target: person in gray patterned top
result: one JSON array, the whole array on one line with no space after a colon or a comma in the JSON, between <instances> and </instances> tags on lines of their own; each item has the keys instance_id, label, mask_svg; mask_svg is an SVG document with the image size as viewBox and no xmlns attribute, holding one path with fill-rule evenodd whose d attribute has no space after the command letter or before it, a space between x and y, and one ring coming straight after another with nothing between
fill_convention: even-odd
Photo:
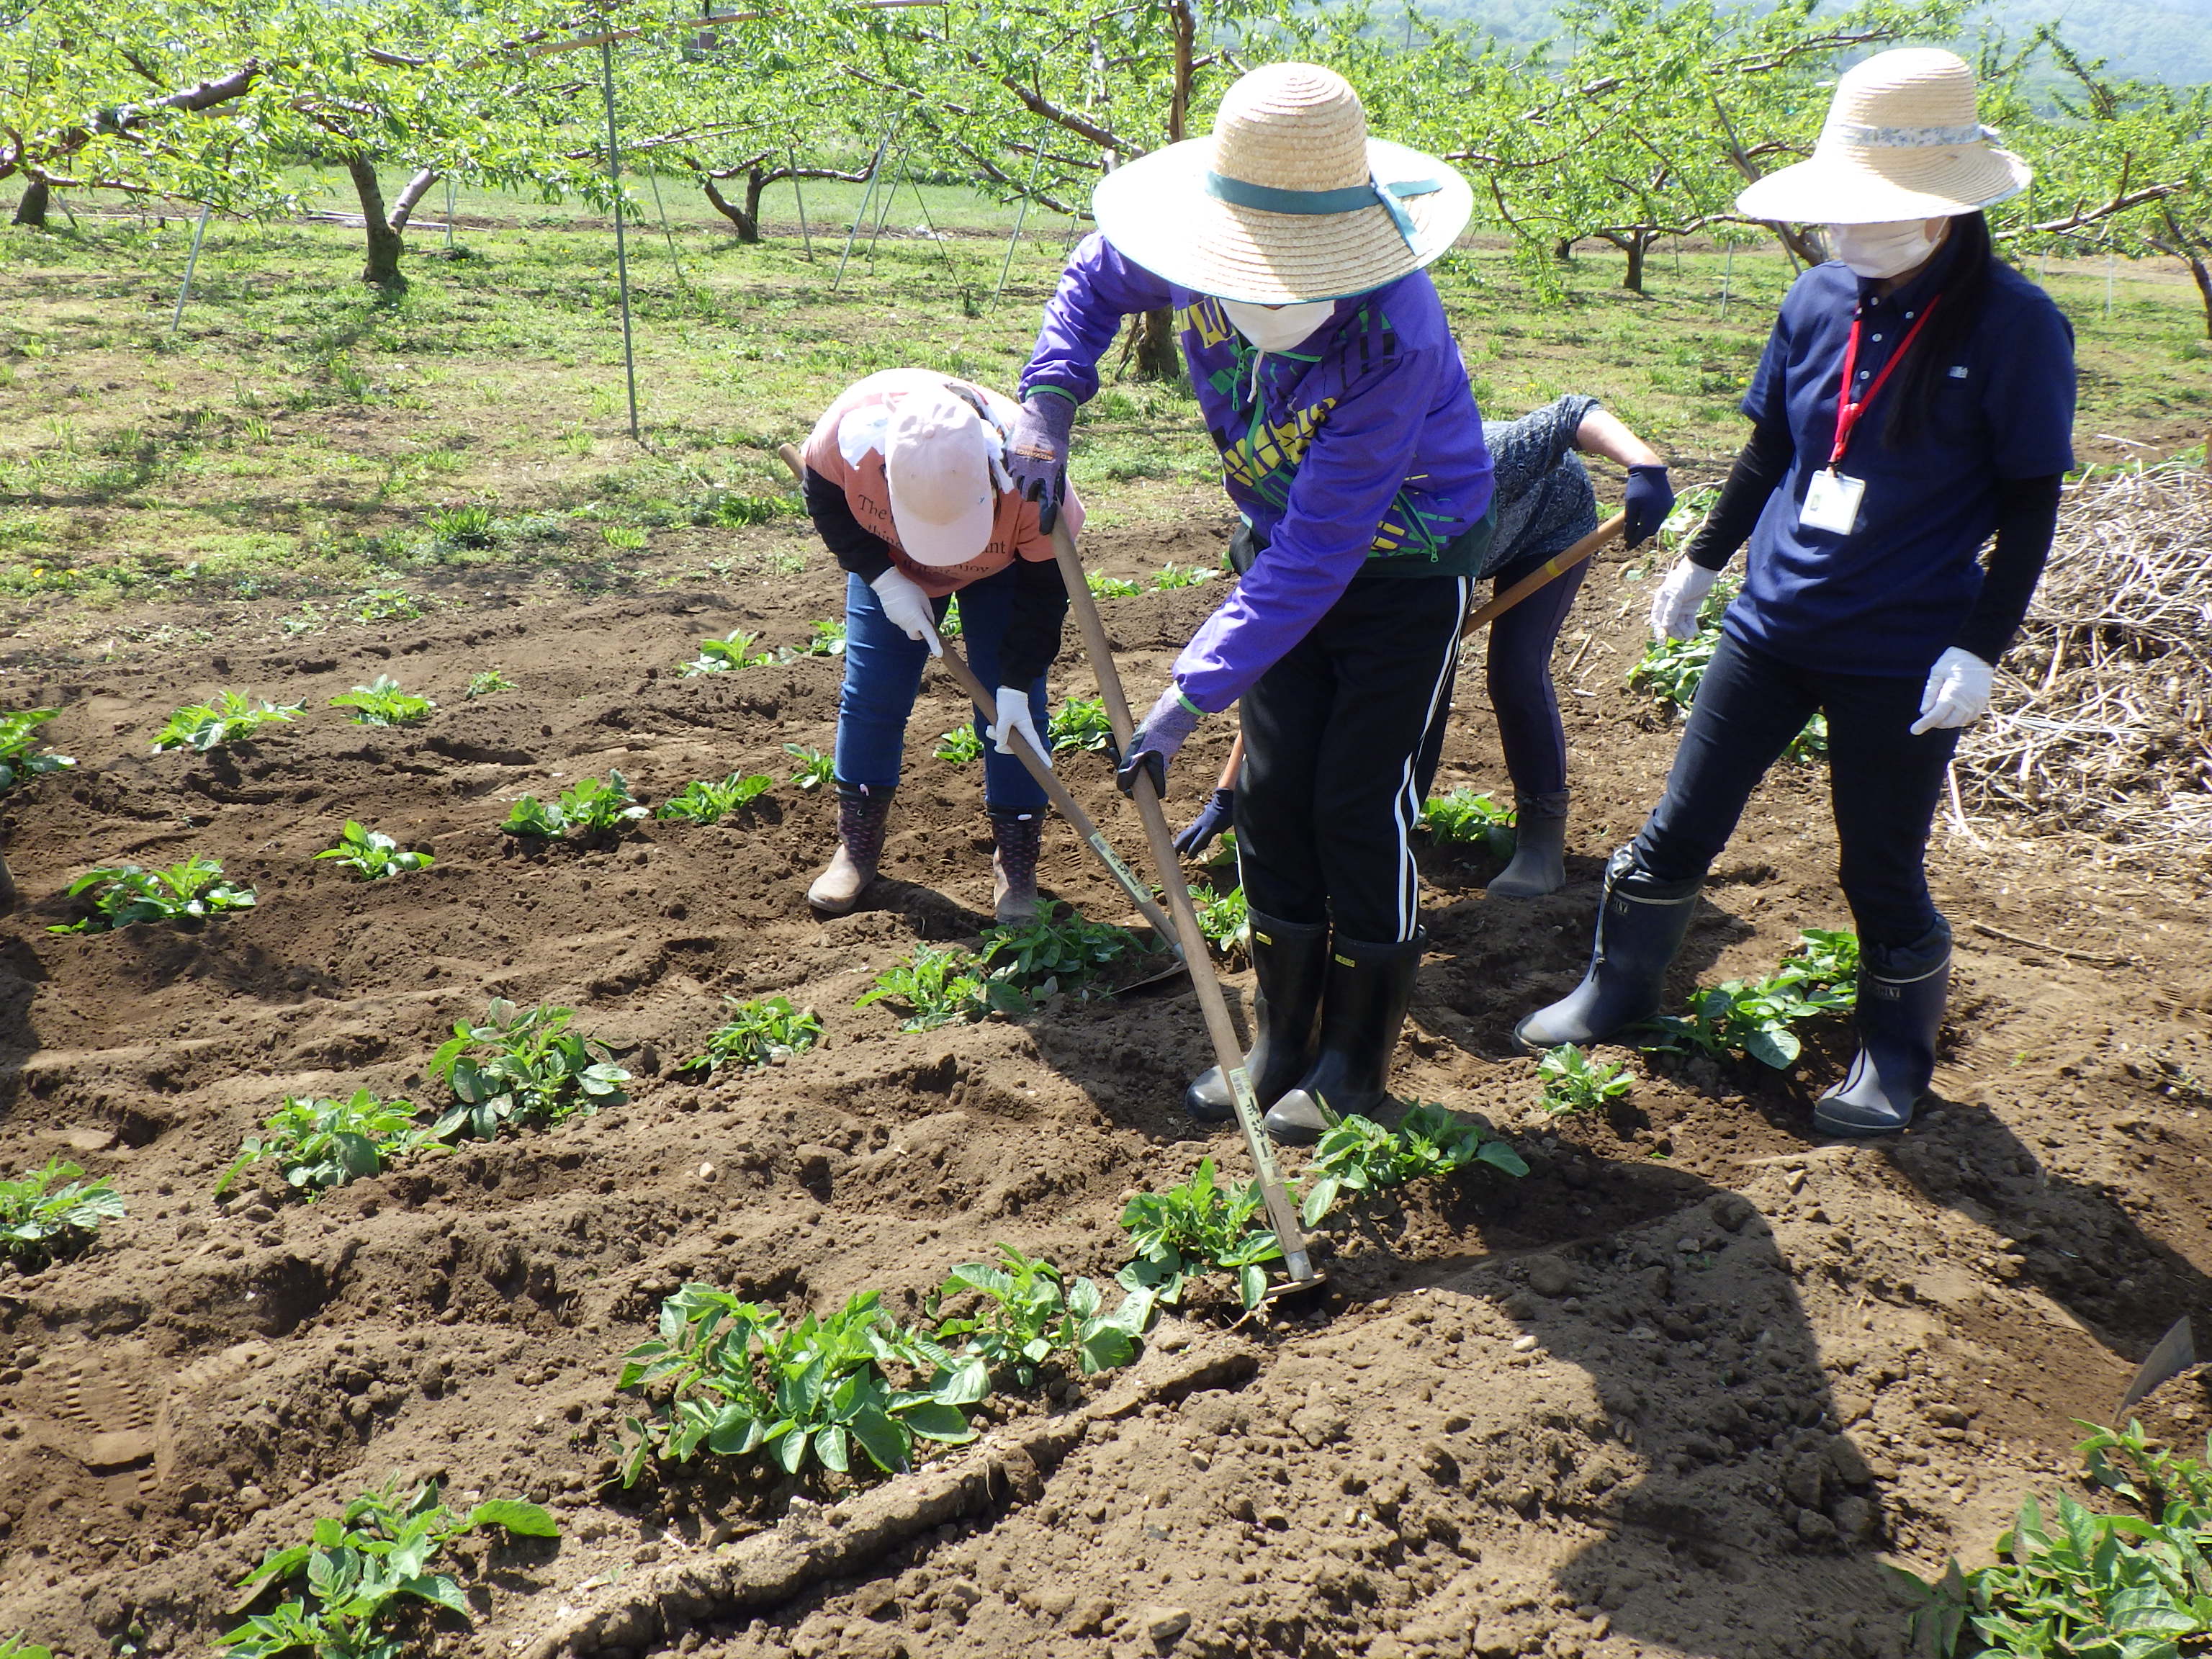
<instances>
[{"instance_id":1,"label":"person in gray patterned top","mask_svg":"<svg viewBox=\"0 0 2212 1659\"><path fill-rule=\"evenodd\" d=\"M1633 546L1656 533L1674 504L1665 465L1656 452L1591 397L1572 394L1516 419L1482 422L1494 467L1496 535L1478 573L1501 592L1598 526L1596 495L1577 452L1600 455L1628 469L1623 506L1627 544ZM1565 886L1564 848L1568 802L1565 739L1549 669L1554 645L1589 566L1582 562L1554 579L1492 623L1488 641L1487 686L1516 797L1519 827L1514 859L1487 888L1500 897L1530 897L1554 892ZM1187 854L1201 850L1230 821L1234 790L1225 782L1176 842ZM1417 798L1425 799L1437 767L1451 706L1449 685L1416 757Z\"/></svg>"}]
</instances>

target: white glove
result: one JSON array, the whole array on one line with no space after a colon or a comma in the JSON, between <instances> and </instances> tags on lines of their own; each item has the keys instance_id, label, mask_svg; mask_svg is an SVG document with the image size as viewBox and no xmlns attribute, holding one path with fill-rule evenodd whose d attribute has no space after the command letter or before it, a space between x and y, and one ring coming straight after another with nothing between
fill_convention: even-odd
<instances>
[{"instance_id":1,"label":"white glove","mask_svg":"<svg viewBox=\"0 0 2212 1659\"><path fill-rule=\"evenodd\" d=\"M1926 680L1920 704L1921 718L1909 728L1916 736L1932 729L1952 729L1969 726L1987 712L1994 673L1994 665L1954 646L1945 650L1935 662Z\"/></svg>"},{"instance_id":2,"label":"white glove","mask_svg":"<svg viewBox=\"0 0 2212 1659\"><path fill-rule=\"evenodd\" d=\"M1698 618L1698 609L1714 586L1719 573L1685 558L1676 563L1654 596L1650 611L1650 627L1655 639L1689 641L1696 638L1699 631Z\"/></svg>"},{"instance_id":3,"label":"white glove","mask_svg":"<svg viewBox=\"0 0 2212 1659\"><path fill-rule=\"evenodd\" d=\"M1019 732L1049 768L1051 750L1048 744L1041 738L1035 725L1026 690L1001 686L996 691L996 717L989 729L997 753L1014 754L1008 739L1012 733Z\"/></svg>"},{"instance_id":4,"label":"white glove","mask_svg":"<svg viewBox=\"0 0 2212 1659\"><path fill-rule=\"evenodd\" d=\"M933 608L929 596L911 579L895 568L886 570L868 583L877 595L888 620L910 639L925 644L933 656L942 657L942 647L936 631Z\"/></svg>"}]
</instances>

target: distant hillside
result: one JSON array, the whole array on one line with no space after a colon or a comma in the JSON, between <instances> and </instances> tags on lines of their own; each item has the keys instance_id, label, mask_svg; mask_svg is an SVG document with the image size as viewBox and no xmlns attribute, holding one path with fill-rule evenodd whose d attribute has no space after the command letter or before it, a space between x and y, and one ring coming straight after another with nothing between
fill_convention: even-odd
<instances>
[{"instance_id":1,"label":"distant hillside","mask_svg":"<svg viewBox=\"0 0 2212 1659\"><path fill-rule=\"evenodd\" d=\"M2010 36L2026 36L2040 22L2057 21L2068 42L2094 58L2105 57L2123 74L2188 85L2212 81L2212 0L1990 0L1983 15ZM1433 15L1471 21L1507 43L1527 46L1552 38L1560 30L1550 0L1423 0L1423 9Z\"/></svg>"}]
</instances>

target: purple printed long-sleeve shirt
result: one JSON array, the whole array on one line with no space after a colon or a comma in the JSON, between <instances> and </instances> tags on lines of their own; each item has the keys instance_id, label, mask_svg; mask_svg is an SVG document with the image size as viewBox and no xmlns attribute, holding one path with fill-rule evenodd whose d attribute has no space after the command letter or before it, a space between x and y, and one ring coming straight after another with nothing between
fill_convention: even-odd
<instances>
[{"instance_id":1,"label":"purple printed long-sleeve shirt","mask_svg":"<svg viewBox=\"0 0 2212 1659\"><path fill-rule=\"evenodd\" d=\"M1224 486L1265 548L1236 588L1189 641L1173 671L1182 694L1202 711L1223 710L1303 638L1359 574L1463 574L1453 545L1483 519L1492 496L1492 465L1467 374L1431 280L1419 270L1381 289L1336 301L1328 321L1293 349L1261 354L1237 332L1217 300L1171 284L1131 262L1095 232L1077 246L1049 302L1021 392L1052 387L1083 403L1098 389L1097 365L1127 315L1171 307L1195 393L1223 461Z\"/></svg>"}]
</instances>

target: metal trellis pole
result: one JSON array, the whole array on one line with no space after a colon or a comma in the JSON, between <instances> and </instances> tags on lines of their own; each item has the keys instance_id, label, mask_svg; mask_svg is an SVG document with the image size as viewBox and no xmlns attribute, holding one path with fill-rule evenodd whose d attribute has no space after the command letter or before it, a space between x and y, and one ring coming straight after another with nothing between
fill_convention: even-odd
<instances>
[{"instance_id":1,"label":"metal trellis pole","mask_svg":"<svg viewBox=\"0 0 2212 1659\"><path fill-rule=\"evenodd\" d=\"M657 168L649 168L647 176L651 183L659 216L675 270L679 285L687 286L665 207L658 185Z\"/></svg>"},{"instance_id":2,"label":"metal trellis pole","mask_svg":"<svg viewBox=\"0 0 2212 1659\"><path fill-rule=\"evenodd\" d=\"M204 203L196 225L188 258L187 267L179 291L168 333L173 337L178 332L183 313L190 294L204 233L211 210L210 204Z\"/></svg>"},{"instance_id":3,"label":"metal trellis pole","mask_svg":"<svg viewBox=\"0 0 2212 1659\"><path fill-rule=\"evenodd\" d=\"M842 282L860 227L866 219L882 171L882 164L898 124L895 118L892 127L888 130L881 141L871 165L862 201L855 213L832 285L833 294Z\"/></svg>"},{"instance_id":4,"label":"metal trellis pole","mask_svg":"<svg viewBox=\"0 0 2212 1659\"><path fill-rule=\"evenodd\" d=\"M634 441L641 441L637 405L630 301L627 276L626 246L622 204L615 96L612 76L611 40L601 40L610 177L614 187L614 210L617 264L630 434Z\"/></svg>"},{"instance_id":5,"label":"metal trellis pole","mask_svg":"<svg viewBox=\"0 0 2212 1659\"><path fill-rule=\"evenodd\" d=\"M1026 214L1033 197L1045 149L1048 130L1041 126L1031 170L1018 212L1017 222L1009 239L1000 277L990 302L994 309L1008 280L1012 262L1025 222Z\"/></svg>"},{"instance_id":6,"label":"metal trellis pole","mask_svg":"<svg viewBox=\"0 0 2212 1659\"><path fill-rule=\"evenodd\" d=\"M1721 298L1720 318L1724 322L1729 302L1732 283L1732 276L1734 247L1731 242L1726 245L1723 289Z\"/></svg>"},{"instance_id":7,"label":"metal trellis pole","mask_svg":"<svg viewBox=\"0 0 2212 1659\"><path fill-rule=\"evenodd\" d=\"M794 141L787 147L796 203L801 227L805 257L810 264L813 263L810 229L804 204L803 191Z\"/></svg>"},{"instance_id":8,"label":"metal trellis pole","mask_svg":"<svg viewBox=\"0 0 2212 1659\"><path fill-rule=\"evenodd\" d=\"M453 219L455 189L452 177L449 173L446 179L446 248L450 254L453 247Z\"/></svg>"},{"instance_id":9,"label":"metal trellis pole","mask_svg":"<svg viewBox=\"0 0 2212 1659\"><path fill-rule=\"evenodd\" d=\"M878 242L887 226L888 219L895 205L896 194L899 187L905 180L907 165L910 158L912 148L910 144L903 147L890 188L882 198L881 209L872 237L867 258L871 271Z\"/></svg>"}]
</instances>

